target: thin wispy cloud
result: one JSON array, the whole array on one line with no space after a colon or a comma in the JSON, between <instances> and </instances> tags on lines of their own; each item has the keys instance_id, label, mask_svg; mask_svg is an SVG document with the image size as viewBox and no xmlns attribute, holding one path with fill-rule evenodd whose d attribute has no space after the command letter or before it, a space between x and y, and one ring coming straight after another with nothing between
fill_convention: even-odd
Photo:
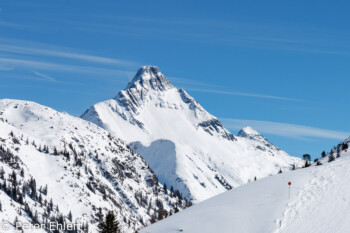
<instances>
[{"instance_id":1,"label":"thin wispy cloud","mask_svg":"<svg viewBox=\"0 0 350 233\"><path fill-rule=\"evenodd\" d=\"M235 21L231 21L215 19L193 18L162 18L148 17L132 16L110 15L96 15L96 17L102 19L106 19L109 21L113 20L130 23L138 23L142 25L159 25L174 26L178 25L182 27L186 26L202 26L208 28L209 26L212 27L239 28L250 28L259 26L261 28L267 29L268 25L261 25L263 24L258 25L255 23L251 23ZM272 28L276 28L275 24Z\"/></svg>"},{"instance_id":2,"label":"thin wispy cloud","mask_svg":"<svg viewBox=\"0 0 350 233\"><path fill-rule=\"evenodd\" d=\"M28 26L20 24L10 22L4 21L0 21L0 27L8 27L21 29L25 28L29 28Z\"/></svg>"},{"instance_id":3,"label":"thin wispy cloud","mask_svg":"<svg viewBox=\"0 0 350 233\"><path fill-rule=\"evenodd\" d=\"M335 45L346 44L346 39L350 35L345 35L341 37L328 38L327 40L322 40L322 36L325 31L321 28L310 28L308 30L300 32L297 26L289 25L286 27L279 24L255 23L251 23L239 21L211 19L189 18L173 18L133 17L128 16L100 15L94 15L95 19L94 23L87 23L83 21L63 20L58 21L64 29L68 28L95 33L103 33L130 36L139 36L162 40L167 39L193 42L229 46L273 50L279 50L289 52L298 52L315 53L337 55L350 55L341 48L335 48ZM23 48L19 46L7 45L2 45L1 51L11 51L21 53L28 53L40 55L54 56L108 64L123 65L136 65L133 62L124 60L71 52L56 50L49 50L29 47ZM0 21L0 26L17 27L27 27L27 26L10 22ZM208 33L208 27L214 30L221 29L215 33ZM50 19L42 18L45 22ZM327 34L339 34L330 32ZM103 22L103 19L108 20Z\"/></svg>"},{"instance_id":4,"label":"thin wispy cloud","mask_svg":"<svg viewBox=\"0 0 350 233\"><path fill-rule=\"evenodd\" d=\"M69 52L55 50L48 48L37 48L21 46L17 46L6 44L0 44L0 51L4 52L8 52L12 53L21 54L40 55L56 57L60 57L85 61L97 63L101 63L111 65L118 65L129 66L136 65L134 62L105 57L90 55L88 54Z\"/></svg>"},{"instance_id":5,"label":"thin wispy cloud","mask_svg":"<svg viewBox=\"0 0 350 233\"><path fill-rule=\"evenodd\" d=\"M296 39L285 38L273 35L268 36L259 36L256 31L263 31L265 35L267 29L272 30L276 30L276 25L255 24L235 21L227 21L211 19L211 20L189 18L187 19L173 19L141 17L117 16L102 16L97 16L97 18L101 18L110 19L106 22L100 22L88 23L76 21L62 20L60 22L65 24L69 27L73 27L77 30L110 34L114 34L132 36L142 35L142 37L151 37L157 39L162 39L166 37L173 40L182 40L209 43L227 43L232 46L232 41L241 45L243 41L281 42L288 43L302 43L306 42L310 44L316 42ZM208 26L214 29L220 28L225 29L225 33L208 33L207 30ZM124 23L111 23L111 20L119 21ZM232 34L232 31L237 32Z\"/></svg>"},{"instance_id":6,"label":"thin wispy cloud","mask_svg":"<svg viewBox=\"0 0 350 233\"><path fill-rule=\"evenodd\" d=\"M122 34L129 36L142 35L142 37L151 37L155 39L165 39L187 41L191 42L221 45L233 47L242 47L269 50L278 50L288 52L294 52L316 54L326 54L340 56L345 55L349 57L350 53L344 52L348 48L346 42L350 35L345 32L329 31L327 35L335 35L323 40L324 28L311 28L301 31L297 25L292 25L284 26L280 24L266 23L251 23L239 21L211 19L187 18L170 18L138 17L106 15L98 15L97 18L108 19L108 22L101 23L87 24L76 22L76 29L85 31L118 34ZM212 30L208 34L208 27ZM129 23L127 27L123 24ZM110 23L111 21L120 23ZM219 28L223 30L215 31ZM342 35L337 37L336 35Z\"/></svg>"},{"instance_id":7,"label":"thin wispy cloud","mask_svg":"<svg viewBox=\"0 0 350 233\"><path fill-rule=\"evenodd\" d=\"M55 82L57 82L56 79L55 79L52 77L48 75L44 74L43 74L39 72L34 71L33 73L38 76L44 79L45 80Z\"/></svg>"},{"instance_id":8,"label":"thin wispy cloud","mask_svg":"<svg viewBox=\"0 0 350 233\"><path fill-rule=\"evenodd\" d=\"M135 34L161 39L166 35L171 36L176 35L176 37L170 37L170 39L177 40L195 40L195 42L220 44L230 46L248 47L264 49L278 49L287 51L291 50L300 52L317 53L322 52L337 55L344 55L341 50L332 50L337 41L341 40L346 43L345 37L323 40L322 37L325 31L321 28L310 28L306 31L300 32L299 27L294 25L282 26L279 24L255 23L251 23L239 21L211 19L187 18L175 18L171 19L167 18L118 16L110 15L98 15L97 18L101 18L108 19L108 22L101 23L87 24L76 22L67 22L71 25L72 23L76 25L78 30L87 30L92 32L95 30L102 33ZM208 27L214 30L219 28L224 30L214 33L208 33ZM123 22L123 24L110 23L112 21ZM132 24L125 27L124 23ZM326 50L323 46L330 46Z\"/></svg>"},{"instance_id":9,"label":"thin wispy cloud","mask_svg":"<svg viewBox=\"0 0 350 233\"><path fill-rule=\"evenodd\" d=\"M34 71L30 71L24 74L12 73L7 73L4 75L0 75L0 79L5 80L16 80L35 81L44 82L53 84L56 88L66 89L67 86L71 87L74 86L83 87L88 87L89 85L88 83L82 82L78 80L60 80L49 75L44 74L44 73ZM8 87L15 88L21 88L15 83L11 83L14 85ZM28 83L22 82L21 81L21 86L25 86L29 88ZM32 85L37 85L37 83L32 83ZM43 83L43 87L47 85ZM62 85L66 85L66 87L60 86ZM51 78L55 79L55 81L54 82Z\"/></svg>"},{"instance_id":10,"label":"thin wispy cloud","mask_svg":"<svg viewBox=\"0 0 350 233\"><path fill-rule=\"evenodd\" d=\"M182 78L170 76L167 78L174 83L183 84L199 86L211 87L215 86L218 87L217 85L203 82L191 80L189 79Z\"/></svg>"},{"instance_id":11,"label":"thin wispy cloud","mask_svg":"<svg viewBox=\"0 0 350 233\"><path fill-rule=\"evenodd\" d=\"M22 90L35 89L42 91L46 91L50 90L54 91L58 93L62 93L83 94L89 96L100 96L100 93L96 92L87 91L74 89L73 90L68 88L63 88L55 86L33 85L29 85L27 84L20 86L19 86L15 84L1 84L0 82L0 87L13 89L14 88ZM31 79L38 80L33 77ZM25 79L24 76L23 79ZM80 83L79 86L81 86Z\"/></svg>"},{"instance_id":12,"label":"thin wispy cloud","mask_svg":"<svg viewBox=\"0 0 350 233\"><path fill-rule=\"evenodd\" d=\"M3 38L0 37L0 52L2 52L0 59L0 71L12 71L8 73L19 71L23 71L28 72L26 76L28 80L42 80L61 83L63 82L67 82L67 80L58 80L46 74L46 72L59 72L85 74L84 76L80 75L74 76L78 79L82 78L114 81L118 79L128 79L134 74L133 67L136 63L129 61L101 56L97 56L82 52L78 52L69 48L28 41ZM124 69L132 69L132 71L128 71ZM64 60L57 58L65 58Z\"/></svg>"},{"instance_id":13,"label":"thin wispy cloud","mask_svg":"<svg viewBox=\"0 0 350 233\"><path fill-rule=\"evenodd\" d=\"M7 65L1 64L0 65L0 71L8 71L13 70L13 67Z\"/></svg>"},{"instance_id":14,"label":"thin wispy cloud","mask_svg":"<svg viewBox=\"0 0 350 233\"><path fill-rule=\"evenodd\" d=\"M299 52L314 53L318 54L335 55L346 56L350 56L350 54L349 52L337 51L328 50L320 49L302 48L290 47L278 47L274 49L285 50L286 50L294 52Z\"/></svg>"},{"instance_id":15,"label":"thin wispy cloud","mask_svg":"<svg viewBox=\"0 0 350 233\"><path fill-rule=\"evenodd\" d=\"M287 52L293 52L315 54L322 54L340 56L350 56L350 53L344 52L345 49L334 48L334 44L342 44L345 42L340 39L336 39L327 42L321 41L317 38L304 39L302 38L292 38L287 35L283 37L275 35L272 31L269 36L259 36L253 28L247 32L234 34L226 33L209 33L198 30L177 30L162 26L137 26L113 25L108 23L92 24L94 25L80 23L82 25L75 25L74 29L92 33L100 33L118 35L122 35L131 37L142 36L142 38L151 38L157 40L169 40L190 42L194 42L204 44L213 44L231 47L248 48L263 50L275 50ZM235 31L228 29L224 31ZM248 34L248 36L242 34Z\"/></svg>"},{"instance_id":16,"label":"thin wispy cloud","mask_svg":"<svg viewBox=\"0 0 350 233\"><path fill-rule=\"evenodd\" d=\"M33 69L42 70L59 71L63 71L81 73L104 75L121 75L128 76L128 77L134 73L132 72L124 71L120 70L104 68L87 66L78 66L63 64L55 63L51 63L39 61L29 60L25 59L9 58L0 57L0 64L12 66L16 68Z\"/></svg>"},{"instance_id":17,"label":"thin wispy cloud","mask_svg":"<svg viewBox=\"0 0 350 233\"><path fill-rule=\"evenodd\" d=\"M265 95L261 94L244 92L231 91L227 91L215 89L195 88L190 87L186 87L186 90L197 92L209 93L225 95L232 95L250 97L261 98L272 99L283 100L292 101L296 101L301 102L302 100L297 99L278 96ZM203 82L186 79L182 78L174 77L169 77L170 80L175 83L183 84L191 86L196 86L196 87L200 86L205 87L215 87L220 88L220 86Z\"/></svg>"},{"instance_id":18,"label":"thin wispy cloud","mask_svg":"<svg viewBox=\"0 0 350 233\"><path fill-rule=\"evenodd\" d=\"M242 127L250 126L259 132L263 134L268 134L281 136L289 138L301 139L314 138L335 139L339 140L343 140L350 136L350 132L345 132L325 129L307 126L301 125L284 123L264 121L250 120L237 119L225 118L220 119L225 126L229 129L234 130L238 130L244 128Z\"/></svg>"},{"instance_id":19,"label":"thin wispy cloud","mask_svg":"<svg viewBox=\"0 0 350 233\"><path fill-rule=\"evenodd\" d=\"M240 92L232 91L227 91L210 89L192 88L187 88L187 90L195 92L211 93L215 94L228 95L232 95L241 96L258 98L273 99L279 100L294 101L302 102L304 100L300 100L298 99L285 97L268 95L261 94L255 93Z\"/></svg>"}]
</instances>

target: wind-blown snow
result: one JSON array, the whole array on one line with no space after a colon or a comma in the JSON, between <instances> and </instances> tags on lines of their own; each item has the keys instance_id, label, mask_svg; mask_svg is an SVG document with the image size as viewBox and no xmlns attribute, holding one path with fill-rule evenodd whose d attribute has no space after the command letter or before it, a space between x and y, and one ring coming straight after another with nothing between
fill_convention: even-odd
<instances>
[{"instance_id":1,"label":"wind-blown snow","mask_svg":"<svg viewBox=\"0 0 350 233\"><path fill-rule=\"evenodd\" d=\"M321 166L315 166L277 175L259 180L219 195L152 225L140 231L142 233L173 233L177 232L190 233L210 233L214 232L227 233L235 232L256 233L264 232L279 233L335 233L344 233L349 232L350 226L349 216L350 202L350 182L346 182L350 174L350 153L341 152L341 157L330 163L326 162ZM292 181L290 199L288 199L288 181Z\"/></svg>"},{"instance_id":2,"label":"wind-blown snow","mask_svg":"<svg viewBox=\"0 0 350 233\"><path fill-rule=\"evenodd\" d=\"M137 152L142 156L156 173L161 182L173 186L188 198L196 202L202 201L232 188L242 185L255 178L259 179L278 172L280 168L286 171L290 169L294 163L299 167L302 162L299 158L292 157L272 144L251 128L246 128L237 136L232 135L229 131L225 129L219 120L210 114L195 100L182 89L177 89L162 75L157 67L147 66L141 68L130 83L115 98L95 104L82 115L83 119L90 121L106 129L124 140Z\"/></svg>"}]
</instances>

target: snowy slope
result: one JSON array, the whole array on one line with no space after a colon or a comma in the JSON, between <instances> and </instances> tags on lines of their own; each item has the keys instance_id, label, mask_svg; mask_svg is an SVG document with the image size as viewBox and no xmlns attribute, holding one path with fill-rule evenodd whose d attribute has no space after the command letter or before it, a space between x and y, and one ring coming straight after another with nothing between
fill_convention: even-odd
<instances>
[{"instance_id":1,"label":"snowy slope","mask_svg":"<svg viewBox=\"0 0 350 233\"><path fill-rule=\"evenodd\" d=\"M151 216L162 209L174 212L175 208L183 209L186 203L172 194L166 194L152 171L142 157L132 151L126 144L103 129L89 122L32 102L5 99L0 101L0 174L3 169L6 173L0 179L0 192L2 211L0 209L0 222L13 223L16 217L22 222L37 222L44 223L49 219L54 222L60 221L60 215L65 222L89 223L90 232L96 232L97 223L108 210L114 210L124 232L132 232L150 223ZM36 186L32 189L29 181L34 179ZM15 182L11 177L12 172L16 174ZM68 219L70 210L74 219ZM54 208L49 207L50 200L52 200ZM48 189L47 193L42 191L46 185Z\"/></svg>"},{"instance_id":2,"label":"snowy slope","mask_svg":"<svg viewBox=\"0 0 350 233\"><path fill-rule=\"evenodd\" d=\"M341 152L341 156L337 160L330 163L326 162L321 166L314 166L265 178L234 189L198 204L164 220L158 222L140 231L142 233L173 233L177 232L190 233L210 233L214 232L227 233L235 232L256 233L266 232L277 233L344 233L349 232L350 226L349 216L350 202L350 184L347 180L350 175L350 153ZM288 199L288 181L292 182L290 199Z\"/></svg>"},{"instance_id":3,"label":"snowy slope","mask_svg":"<svg viewBox=\"0 0 350 233\"><path fill-rule=\"evenodd\" d=\"M194 99L182 89L176 89L155 66L145 66L140 69L130 83L115 98L96 104L83 113L81 117L102 127L126 141L131 147L143 157L155 172L161 182L173 186L188 198L195 202L201 201L230 189L246 183L256 177L259 179L266 176L277 173L279 169L289 170L294 163L298 166L302 165L302 160L290 156L270 143L266 139L249 127L245 128L236 137L226 130L218 119L210 114Z\"/></svg>"}]
</instances>

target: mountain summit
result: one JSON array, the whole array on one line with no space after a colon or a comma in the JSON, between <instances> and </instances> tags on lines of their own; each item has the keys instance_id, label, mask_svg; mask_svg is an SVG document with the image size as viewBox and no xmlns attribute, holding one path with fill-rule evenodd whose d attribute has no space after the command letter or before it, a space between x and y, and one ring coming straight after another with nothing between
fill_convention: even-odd
<instances>
[{"instance_id":1,"label":"mountain summit","mask_svg":"<svg viewBox=\"0 0 350 233\"><path fill-rule=\"evenodd\" d=\"M126 87L125 90L132 88L140 89L141 88L159 90L163 91L174 87L170 82L160 71L157 66L142 66L137 72L136 74Z\"/></svg>"},{"instance_id":2,"label":"mountain summit","mask_svg":"<svg viewBox=\"0 0 350 233\"><path fill-rule=\"evenodd\" d=\"M260 135L256 130L255 131L252 127L248 126L242 129L238 132L237 136L249 138L250 137L260 136Z\"/></svg>"},{"instance_id":3,"label":"mountain summit","mask_svg":"<svg viewBox=\"0 0 350 233\"><path fill-rule=\"evenodd\" d=\"M186 198L196 202L204 200L234 187L244 184L255 177L260 178L277 173L279 169L289 170L295 162L296 166L302 163L301 159L292 157L271 144L264 138L254 138L244 137L243 132L236 137L228 131L217 118L209 113L193 98L185 90L174 87L155 66L144 66L139 69L135 76L125 89L120 91L115 98L95 104L82 114L82 118L98 125L126 141L132 149L141 155L155 172L161 183L166 183L168 187L172 186L183 194ZM246 128L245 133L247 135L254 131Z\"/></svg>"},{"instance_id":4,"label":"mountain summit","mask_svg":"<svg viewBox=\"0 0 350 233\"><path fill-rule=\"evenodd\" d=\"M237 136L249 139L249 140L256 141L262 144L266 147L262 147L258 146L257 148L263 150L264 150L267 148L272 149L270 150L278 151L280 150L278 147L271 143L263 136L258 132L251 127L249 126L247 126L239 131L237 135Z\"/></svg>"},{"instance_id":5,"label":"mountain summit","mask_svg":"<svg viewBox=\"0 0 350 233\"><path fill-rule=\"evenodd\" d=\"M157 96L163 92L168 90L174 88L174 87L170 82L160 71L156 66L142 66L138 71L131 81L128 84L124 90L120 91L116 97L114 98L118 103L121 106L127 111L130 111L137 114L139 107L140 109L149 98L151 100L157 98ZM127 115L127 112L122 113Z\"/></svg>"}]
</instances>

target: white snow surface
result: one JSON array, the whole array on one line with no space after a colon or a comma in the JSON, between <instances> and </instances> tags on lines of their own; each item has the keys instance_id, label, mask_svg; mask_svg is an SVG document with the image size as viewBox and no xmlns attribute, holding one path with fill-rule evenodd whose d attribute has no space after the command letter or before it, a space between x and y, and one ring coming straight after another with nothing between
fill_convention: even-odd
<instances>
[{"instance_id":1,"label":"white snow surface","mask_svg":"<svg viewBox=\"0 0 350 233\"><path fill-rule=\"evenodd\" d=\"M143 158L129 149L125 143L105 130L91 123L64 113L60 113L50 108L28 101L1 99L0 104L0 146L14 154L18 159L16 163L14 157L5 162L3 154L0 150L0 170L5 169L5 179L14 171L17 175L18 183L28 182L29 178L34 178L38 189L48 185L48 195L41 195L48 203L52 197L54 205L59 207L59 211L65 216L71 211L74 221L81 223L90 223L90 232L96 232L99 209L100 207L103 215L109 210L114 210L123 232L132 232L149 224L153 210L147 207L151 204L154 208L156 199L161 202L166 211L174 210L175 205L181 210L184 205L183 201L179 201L177 197L172 197L164 192L161 184L157 182L153 172ZM0 199L3 211L0 211L0 223L12 224L16 216L24 223L28 223L32 220L23 212L23 208L0 189ZM27 195L24 200L33 211L37 211L39 219L45 221L44 214L47 208L38 204ZM69 154L69 158L61 154L55 156L54 147L59 151L66 150ZM48 145L49 154L39 150ZM24 176L22 179L19 166L24 169ZM8 232L15 232L11 226ZM57 212L52 211L53 216L57 216ZM0 177L0 185L4 182Z\"/></svg>"},{"instance_id":2,"label":"white snow surface","mask_svg":"<svg viewBox=\"0 0 350 233\"><path fill-rule=\"evenodd\" d=\"M215 232L226 233L238 232L251 233L259 233L263 232L278 233L348 233L350 228L349 214L350 204L350 184L347 180L350 175L350 153L342 151L340 157L330 163L323 161L323 165L306 168L265 178L234 189L207 200L141 230L140 233L211 233ZM288 181L292 182L289 200L288 196Z\"/></svg>"},{"instance_id":3,"label":"white snow surface","mask_svg":"<svg viewBox=\"0 0 350 233\"><path fill-rule=\"evenodd\" d=\"M241 130L237 137L233 135L223 127L220 121L209 113L195 100L182 89L175 88L155 66L145 66L140 69L130 83L115 98L96 104L83 113L81 117L98 125L124 140L138 153L142 156L154 171L161 182L178 189L186 197L194 202L200 202L232 188L246 183L256 177L259 179L277 173L280 168L285 171L289 170L294 163L299 167L303 163L301 159L289 155L269 142L252 128L248 127Z\"/></svg>"}]
</instances>

